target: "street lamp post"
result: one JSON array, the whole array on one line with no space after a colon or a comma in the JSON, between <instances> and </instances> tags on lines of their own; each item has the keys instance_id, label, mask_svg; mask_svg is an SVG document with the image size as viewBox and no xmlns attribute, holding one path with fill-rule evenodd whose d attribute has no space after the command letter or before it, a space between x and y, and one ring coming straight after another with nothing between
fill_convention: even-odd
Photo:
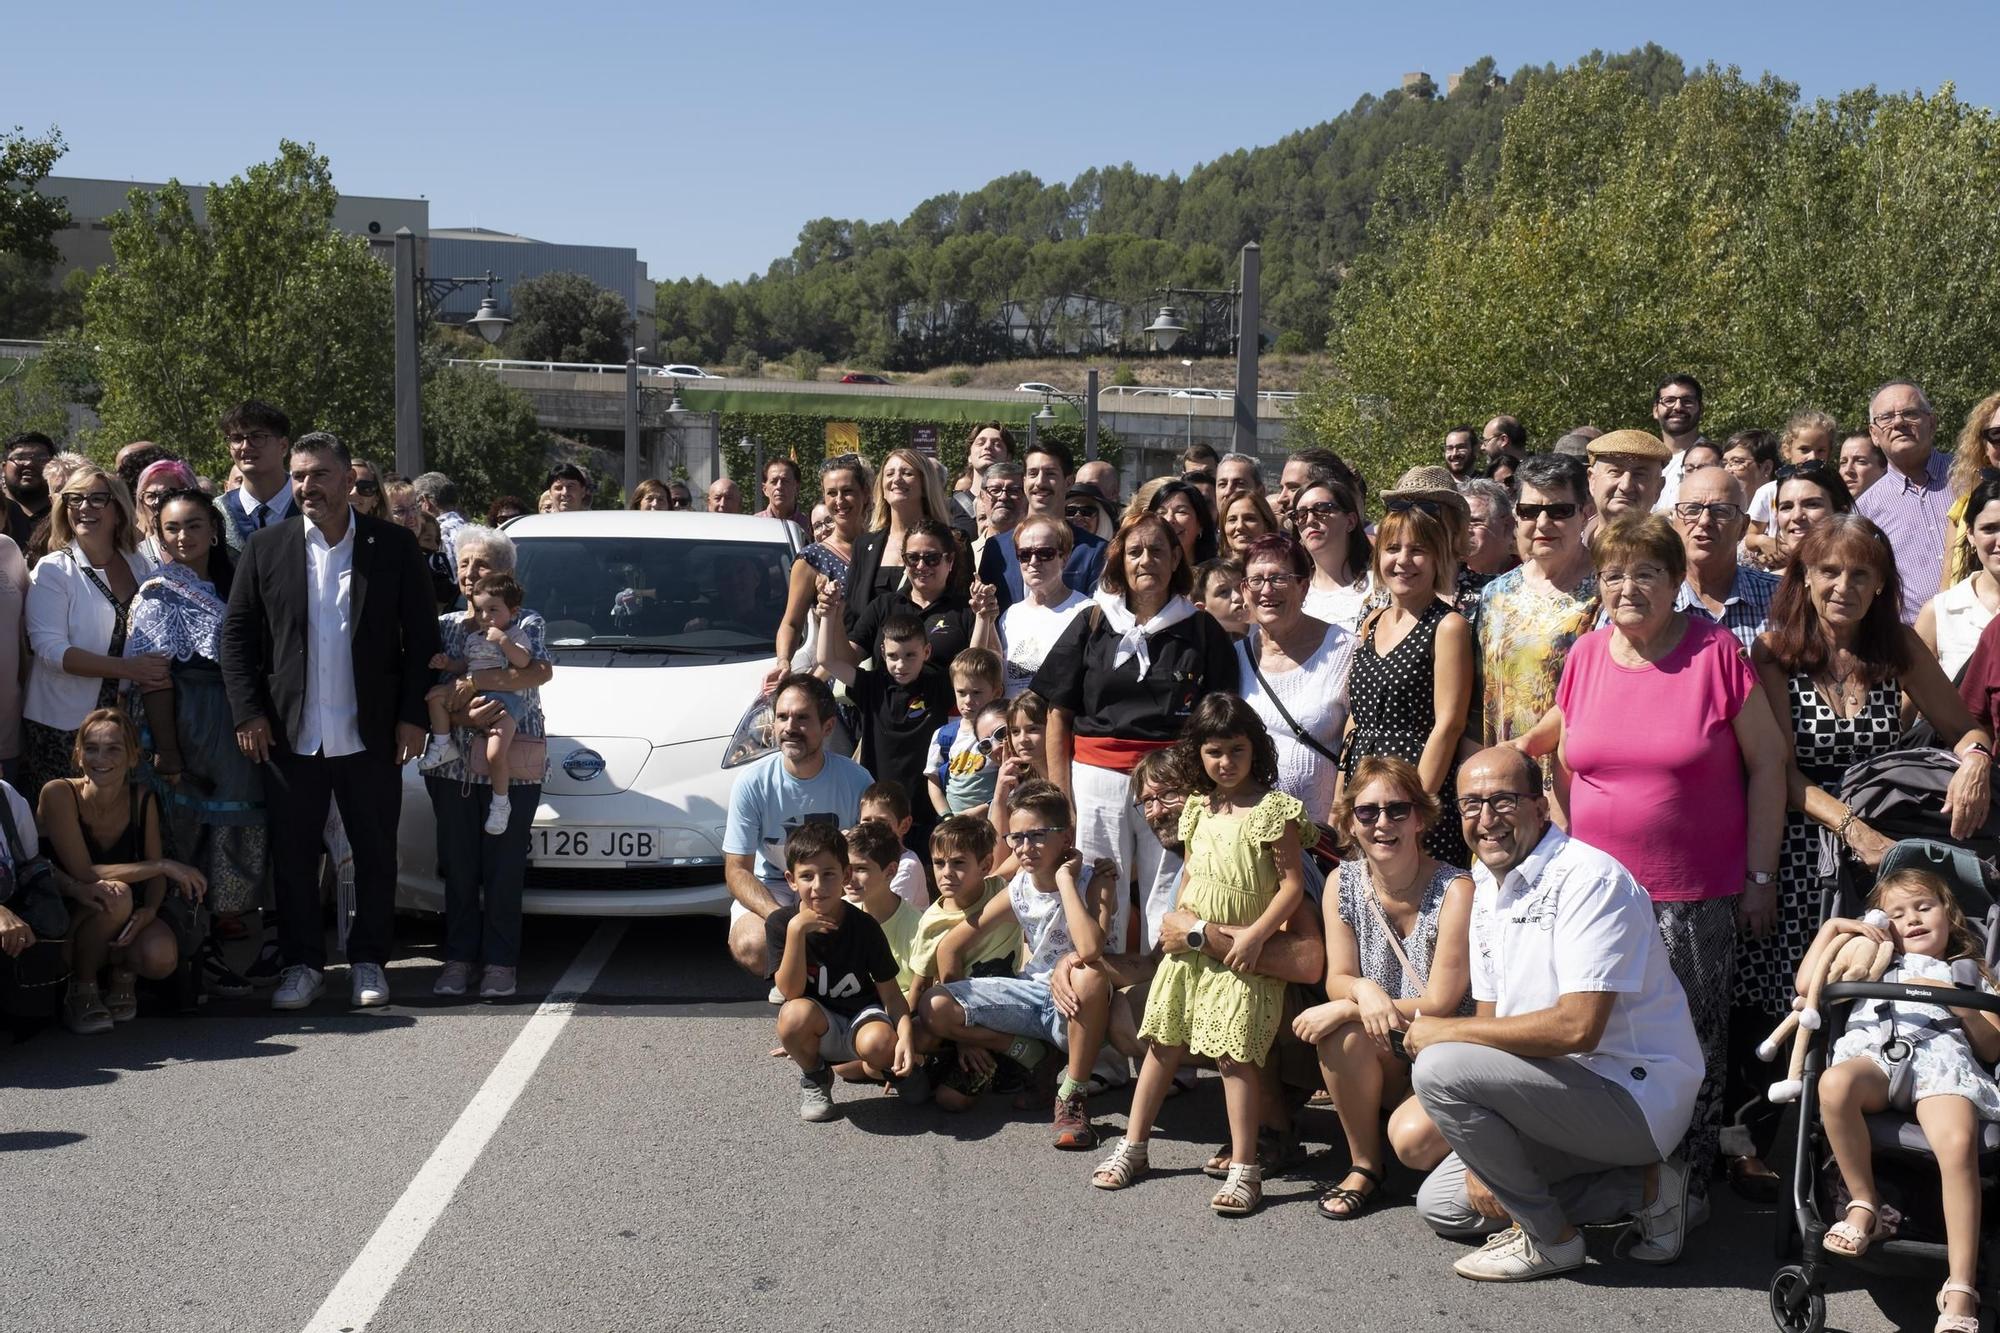
<instances>
[{"instance_id":1,"label":"street lamp post","mask_svg":"<svg viewBox=\"0 0 2000 1333\"><path fill-rule=\"evenodd\" d=\"M1086 391L1082 396L1066 394L1052 389L1044 392L1042 408L1030 417L1029 424L1031 445L1038 436L1038 427L1051 424L1057 419L1050 404L1051 399L1059 400L1078 410L1084 425L1085 461L1095 461L1098 456L1098 369L1090 368L1086 375Z\"/></svg>"},{"instance_id":2,"label":"street lamp post","mask_svg":"<svg viewBox=\"0 0 2000 1333\"><path fill-rule=\"evenodd\" d=\"M1255 454L1257 450L1256 415L1258 373L1257 358L1261 336L1261 309L1260 290L1261 250L1254 240L1242 247L1240 286L1222 291L1172 288L1162 289L1163 302L1156 319L1145 328L1157 351L1170 352L1188 330L1182 308L1172 303L1175 297L1192 297L1207 307L1226 308L1237 358L1234 398L1233 451Z\"/></svg>"},{"instance_id":3,"label":"street lamp post","mask_svg":"<svg viewBox=\"0 0 2000 1333\"><path fill-rule=\"evenodd\" d=\"M642 425L647 404L664 391L641 385L637 357L649 349L635 345L629 354L625 369L623 488L628 504L640 481ZM668 392L669 400L664 412L664 426L677 432L682 420L688 413L679 396L679 385L676 381Z\"/></svg>"},{"instance_id":4,"label":"street lamp post","mask_svg":"<svg viewBox=\"0 0 2000 1333\"><path fill-rule=\"evenodd\" d=\"M395 456L397 472L412 478L425 471L420 417L422 376L420 348L424 325L432 318L439 303L460 289L483 283L487 291L477 311L466 323L492 344L498 341L512 321L500 312L492 292L500 281L490 270L480 277L432 278L418 266L415 234L406 226L394 233L395 282L394 389Z\"/></svg>"}]
</instances>

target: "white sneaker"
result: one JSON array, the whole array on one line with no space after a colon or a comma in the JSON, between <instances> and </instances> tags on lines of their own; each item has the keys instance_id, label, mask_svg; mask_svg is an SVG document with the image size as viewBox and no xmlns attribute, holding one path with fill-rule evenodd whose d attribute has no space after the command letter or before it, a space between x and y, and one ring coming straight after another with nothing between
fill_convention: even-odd
<instances>
[{"instance_id":1,"label":"white sneaker","mask_svg":"<svg viewBox=\"0 0 2000 1333\"><path fill-rule=\"evenodd\" d=\"M1586 1260L1586 1243L1580 1231L1567 1242L1541 1247L1517 1226L1494 1235L1481 1250L1464 1255L1453 1266L1459 1276L1478 1281L1511 1282L1532 1280L1582 1268Z\"/></svg>"},{"instance_id":2,"label":"white sneaker","mask_svg":"<svg viewBox=\"0 0 2000 1333\"><path fill-rule=\"evenodd\" d=\"M271 1002L272 1008L279 1010L294 1010L306 1008L323 992L322 972L307 965L292 965L284 968Z\"/></svg>"},{"instance_id":3,"label":"white sneaker","mask_svg":"<svg viewBox=\"0 0 2000 1333\"><path fill-rule=\"evenodd\" d=\"M509 798L503 795L496 795L491 800L488 813L483 826L484 832L489 835L501 835L506 832L511 814Z\"/></svg>"},{"instance_id":4,"label":"white sneaker","mask_svg":"<svg viewBox=\"0 0 2000 1333\"><path fill-rule=\"evenodd\" d=\"M352 966L352 1004L356 1007L375 1007L385 1005L389 1002L390 992L382 966L370 963L357 963Z\"/></svg>"},{"instance_id":5,"label":"white sneaker","mask_svg":"<svg viewBox=\"0 0 2000 1333\"><path fill-rule=\"evenodd\" d=\"M786 1002L786 998L780 989L773 985L767 993L767 1002L774 1005L782 1005Z\"/></svg>"},{"instance_id":6,"label":"white sneaker","mask_svg":"<svg viewBox=\"0 0 2000 1333\"><path fill-rule=\"evenodd\" d=\"M432 734L429 739L425 750L418 762L418 770L428 772L461 758L461 753L452 736Z\"/></svg>"},{"instance_id":7,"label":"white sneaker","mask_svg":"<svg viewBox=\"0 0 2000 1333\"><path fill-rule=\"evenodd\" d=\"M1631 1243L1624 1253L1629 1259L1650 1264L1668 1264L1680 1259L1691 1220L1685 1167L1676 1159L1667 1159L1660 1167L1655 1200L1636 1213L1627 1237Z\"/></svg>"}]
</instances>

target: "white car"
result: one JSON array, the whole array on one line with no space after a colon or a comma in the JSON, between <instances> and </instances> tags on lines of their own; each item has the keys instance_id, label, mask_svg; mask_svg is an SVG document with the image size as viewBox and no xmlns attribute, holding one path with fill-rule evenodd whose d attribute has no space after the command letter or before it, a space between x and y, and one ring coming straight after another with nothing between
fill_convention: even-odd
<instances>
[{"instance_id":1,"label":"white car","mask_svg":"<svg viewBox=\"0 0 2000 1333\"><path fill-rule=\"evenodd\" d=\"M1059 392L1057 388L1050 384L1039 382L1024 382L1016 386L1019 392L1053 395Z\"/></svg>"},{"instance_id":2,"label":"white car","mask_svg":"<svg viewBox=\"0 0 2000 1333\"><path fill-rule=\"evenodd\" d=\"M532 829L523 905L528 914L608 916L724 915L730 902L723 874L722 840L730 791L742 765L771 751L768 708L756 697L773 653L798 540L796 527L782 520L694 512L593 511L523 516L508 525L527 606L544 615L555 675L539 692L547 724L547 770ZM405 767L399 854L399 904L419 910L442 911L444 898L431 805L421 774Z\"/></svg>"},{"instance_id":3,"label":"white car","mask_svg":"<svg viewBox=\"0 0 2000 1333\"><path fill-rule=\"evenodd\" d=\"M697 366L684 364L674 364L660 367L653 372L657 375L665 377L702 379L723 377L710 374Z\"/></svg>"}]
</instances>

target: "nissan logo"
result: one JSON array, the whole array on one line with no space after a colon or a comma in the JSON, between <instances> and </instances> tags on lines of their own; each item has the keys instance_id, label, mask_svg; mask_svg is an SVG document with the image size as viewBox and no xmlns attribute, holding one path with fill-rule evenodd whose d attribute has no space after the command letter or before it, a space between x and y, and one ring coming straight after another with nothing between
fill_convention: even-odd
<instances>
[{"instance_id":1,"label":"nissan logo","mask_svg":"<svg viewBox=\"0 0 2000 1333\"><path fill-rule=\"evenodd\" d=\"M604 758L594 750L583 748L571 752L562 762L563 771L571 778L579 782L586 782L602 774L606 766Z\"/></svg>"}]
</instances>

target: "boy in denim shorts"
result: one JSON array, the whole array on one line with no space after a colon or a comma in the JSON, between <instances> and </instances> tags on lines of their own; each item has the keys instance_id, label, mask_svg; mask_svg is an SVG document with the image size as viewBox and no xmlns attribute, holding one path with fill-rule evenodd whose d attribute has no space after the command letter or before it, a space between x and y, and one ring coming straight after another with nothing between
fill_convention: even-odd
<instances>
[{"instance_id":1,"label":"boy in denim shorts","mask_svg":"<svg viewBox=\"0 0 2000 1333\"><path fill-rule=\"evenodd\" d=\"M946 983L923 994L923 1024L935 1038L958 1043L962 1053L1007 1054L1027 1065L1035 1063L1035 1046L1044 1041L1067 1050L1066 1068L1057 1087L1053 1128L1056 1148L1080 1151L1095 1146L1096 1137L1084 1109L1084 1086L1102 1045L1109 1020L1110 988L1099 963L1106 938L1092 875L1074 848L1070 802L1055 785L1039 780L1022 784L1010 797L1007 840L1021 867L1005 889L946 935L938 950L938 964ZM985 934L1012 922L1022 931L1025 958L1016 977L964 977L961 961ZM1072 979L1076 1012L1066 1014L1056 1005L1049 978L1057 961L1074 952L1078 960Z\"/></svg>"}]
</instances>

